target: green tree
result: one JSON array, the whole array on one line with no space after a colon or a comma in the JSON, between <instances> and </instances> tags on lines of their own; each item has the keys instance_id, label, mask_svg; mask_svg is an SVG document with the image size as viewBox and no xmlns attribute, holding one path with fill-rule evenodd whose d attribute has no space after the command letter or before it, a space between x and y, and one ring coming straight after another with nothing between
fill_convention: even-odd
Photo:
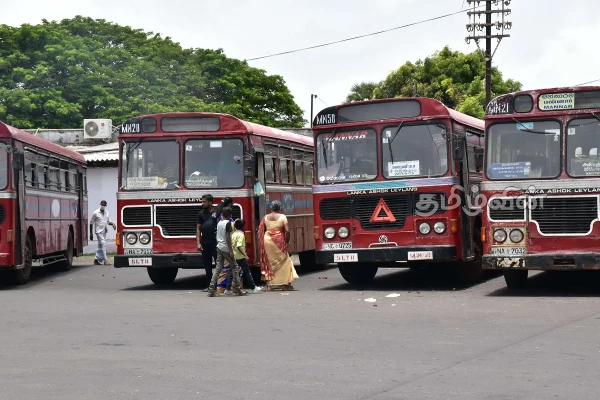
<instances>
[{"instance_id":1,"label":"green tree","mask_svg":"<svg viewBox=\"0 0 600 400\"><path fill-rule=\"evenodd\" d=\"M379 84L375 82L362 82L353 85L350 93L347 97L346 100L347 103L354 101L360 101L372 99L374 98L374 91L378 86Z\"/></svg>"},{"instance_id":2,"label":"green tree","mask_svg":"<svg viewBox=\"0 0 600 400\"><path fill-rule=\"evenodd\" d=\"M22 128L71 127L81 126L83 118L110 118L117 124L132 116L144 114L148 105L148 112L189 111L204 111L228 113L249 121L277 127L301 127L304 123L302 112L280 75L269 75L263 70L251 67L245 62L226 57L221 49L185 49L168 37L99 20L79 16L59 22L43 20L41 24L16 27L0 25L0 120Z\"/></svg>"},{"instance_id":3,"label":"green tree","mask_svg":"<svg viewBox=\"0 0 600 400\"><path fill-rule=\"evenodd\" d=\"M478 51L466 54L456 51L451 51L447 46L440 51L435 53L430 57L414 62L408 62L392 72L373 89L373 98L414 97L414 96L435 98L447 106L456 110L483 119L485 100L485 89L484 85L485 73L485 63L481 55ZM492 96L508 93L520 90L522 86L520 82L510 79L504 80L501 73L497 68L492 67ZM353 87L349 99L355 92L355 87Z\"/></svg>"}]
</instances>

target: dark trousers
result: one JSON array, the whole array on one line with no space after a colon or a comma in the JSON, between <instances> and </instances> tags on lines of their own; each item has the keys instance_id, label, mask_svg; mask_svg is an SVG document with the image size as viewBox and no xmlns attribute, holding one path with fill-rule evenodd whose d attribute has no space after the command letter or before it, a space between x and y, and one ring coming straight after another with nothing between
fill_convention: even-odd
<instances>
[{"instance_id":1,"label":"dark trousers","mask_svg":"<svg viewBox=\"0 0 600 400\"><path fill-rule=\"evenodd\" d=\"M202 252L203 266L205 268L207 280L210 282L212 278L213 264L213 259L216 265L217 254L216 243L214 244L202 244L203 250Z\"/></svg>"},{"instance_id":2,"label":"dark trousers","mask_svg":"<svg viewBox=\"0 0 600 400\"><path fill-rule=\"evenodd\" d=\"M244 288L251 290L255 290L256 286L251 273L248 262L245 258L241 259L236 259L237 264L240 266L243 274L242 276ZM232 278L233 276L230 268L228 275L228 281L227 285L226 290L231 290L232 284Z\"/></svg>"}]
</instances>

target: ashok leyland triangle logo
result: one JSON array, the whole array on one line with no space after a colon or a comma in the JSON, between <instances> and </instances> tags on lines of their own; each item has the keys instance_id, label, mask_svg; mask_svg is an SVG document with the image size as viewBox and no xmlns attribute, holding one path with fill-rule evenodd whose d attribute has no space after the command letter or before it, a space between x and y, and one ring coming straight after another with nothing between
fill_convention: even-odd
<instances>
[{"instance_id":1,"label":"ashok leyland triangle logo","mask_svg":"<svg viewBox=\"0 0 600 400\"><path fill-rule=\"evenodd\" d=\"M395 222L396 219L391 211L385 202L383 198L381 198L370 219L371 223L381 222L379 223L388 222ZM383 213L384 215L379 215Z\"/></svg>"}]
</instances>

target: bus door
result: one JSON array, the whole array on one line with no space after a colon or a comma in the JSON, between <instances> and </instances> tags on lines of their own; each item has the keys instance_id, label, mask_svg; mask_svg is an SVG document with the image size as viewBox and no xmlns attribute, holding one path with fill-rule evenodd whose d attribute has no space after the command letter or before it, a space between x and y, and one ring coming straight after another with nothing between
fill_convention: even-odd
<instances>
[{"instance_id":1,"label":"bus door","mask_svg":"<svg viewBox=\"0 0 600 400\"><path fill-rule=\"evenodd\" d=\"M255 203L255 220L257 229L266 213L266 183L265 174L264 157L264 153L260 152L256 152L257 170L257 176L260 183L262 187L265 192L265 195L259 196L254 195Z\"/></svg>"},{"instance_id":2,"label":"bus door","mask_svg":"<svg viewBox=\"0 0 600 400\"><path fill-rule=\"evenodd\" d=\"M82 169L78 169L77 175L77 179L78 185L76 184L78 200L77 198L77 224L78 228L76 233L77 237L76 236L77 243L76 252L78 256L83 254L83 236L86 231L86 227L87 221L83 221L83 207L84 201L83 196L84 190L83 173Z\"/></svg>"},{"instance_id":3,"label":"bus door","mask_svg":"<svg viewBox=\"0 0 600 400\"><path fill-rule=\"evenodd\" d=\"M463 158L459 163L459 168L460 186L465 190L461 190L461 207L459 208L461 216L462 253L464 261L469 261L474 258L473 249L473 229L470 205L472 204L472 195L469 178L468 149L466 138L463 136L453 143L453 148L458 156L454 158ZM465 212L466 210L470 212Z\"/></svg>"},{"instance_id":4,"label":"bus door","mask_svg":"<svg viewBox=\"0 0 600 400\"><path fill-rule=\"evenodd\" d=\"M15 251L16 249L15 265L22 268L25 262L24 258L26 242L25 219L25 192L24 169L24 155L21 149L13 148L12 159L13 178L15 183L16 194L15 217Z\"/></svg>"}]
</instances>

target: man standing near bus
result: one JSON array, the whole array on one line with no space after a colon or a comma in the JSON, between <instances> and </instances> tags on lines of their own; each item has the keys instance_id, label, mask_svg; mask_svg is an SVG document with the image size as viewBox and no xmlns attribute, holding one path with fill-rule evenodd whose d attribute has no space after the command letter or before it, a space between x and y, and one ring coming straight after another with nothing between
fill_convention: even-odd
<instances>
[{"instance_id":1,"label":"man standing near bus","mask_svg":"<svg viewBox=\"0 0 600 400\"><path fill-rule=\"evenodd\" d=\"M106 209L107 203L104 199L100 203L100 208L94 211L90 220L90 240L93 240L94 233L96 234L98 245L96 255L94 262L95 265L110 265L106 252L106 241L107 227L108 225L112 226L115 231L117 226L110 220L109 213Z\"/></svg>"},{"instance_id":2,"label":"man standing near bus","mask_svg":"<svg viewBox=\"0 0 600 400\"><path fill-rule=\"evenodd\" d=\"M217 222L217 210L213 205L214 197L210 194L206 194L201 197L202 211L198 214L196 235L197 243L197 248L202 254L203 263L208 281L210 282L212 278L212 268L213 260L216 262L217 253L216 248L217 242L216 238Z\"/></svg>"}]
</instances>

